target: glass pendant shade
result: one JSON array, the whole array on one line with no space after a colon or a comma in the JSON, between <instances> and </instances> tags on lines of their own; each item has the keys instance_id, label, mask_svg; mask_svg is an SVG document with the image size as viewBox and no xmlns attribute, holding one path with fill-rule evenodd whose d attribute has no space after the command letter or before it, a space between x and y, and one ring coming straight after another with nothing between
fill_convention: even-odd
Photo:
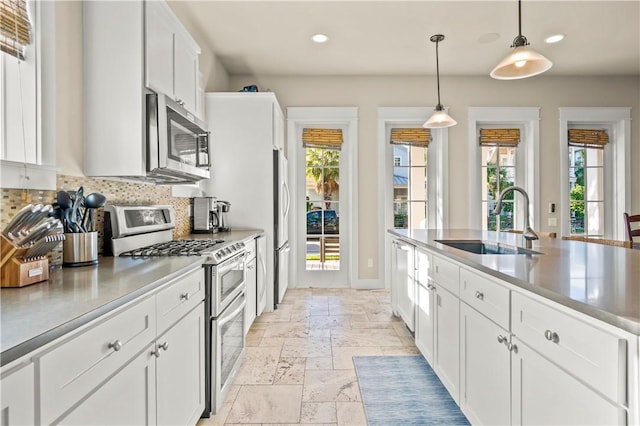
<instances>
[{"instance_id":1,"label":"glass pendant shade","mask_svg":"<svg viewBox=\"0 0 640 426\"><path fill-rule=\"evenodd\" d=\"M424 128L444 128L451 127L457 124L457 121L452 118L448 114L441 105L438 105L435 110L435 111L427 121L423 125Z\"/></svg>"},{"instance_id":2,"label":"glass pendant shade","mask_svg":"<svg viewBox=\"0 0 640 426\"><path fill-rule=\"evenodd\" d=\"M440 102L440 93L439 70L439 66L438 43L444 40L445 36L441 34L437 34L430 37L430 41L436 43L436 70L437 86L438 102L435 108L435 112L431 116L422 126L424 128L445 128L453 126L457 124L457 121L450 117Z\"/></svg>"},{"instance_id":3,"label":"glass pendant shade","mask_svg":"<svg viewBox=\"0 0 640 426\"><path fill-rule=\"evenodd\" d=\"M491 71L490 76L495 79L506 80L526 78L540 74L546 71L552 67L552 62L542 55L526 46L518 46L505 58Z\"/></svg>"}]
</instances>

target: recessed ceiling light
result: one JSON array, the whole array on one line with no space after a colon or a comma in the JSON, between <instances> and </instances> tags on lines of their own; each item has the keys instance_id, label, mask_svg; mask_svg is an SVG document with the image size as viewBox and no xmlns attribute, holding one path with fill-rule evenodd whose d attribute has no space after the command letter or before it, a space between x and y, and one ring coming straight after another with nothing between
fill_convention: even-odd
<instances>
[{"instance_id":1,"label":"recessed ceiling light","mask_svg":"<svg viewBox=\"0 0 640 426\"><path fill-rule=\"evenodd\" d=\"M319 43L323 43L327 41L328 41L329 37L328 36L324 34L318 33L319 34L314 34L311 38L314 42Z\"/></svg>"},{"instance_id":2,"label":"recessed ceiling light","mask_svg":"<svg viewBox=\"0 0 640 426\"><path fill-rule=\"evenodd\" d=\"M500 34L496 33L487 33L482 35L478 38L478 42L481 44L486 44L491 43L499 39L500 38Z\"/></svg>"},{"instance_id":3,"label":"recessed ceiling light","mask_svg":"<svg viewBox=\"0 0 640 426\"><path fill-rule=\"evenodd\" d=\"M544 41L549 44L556 43L564 39L565 35L563 34L555 34L557 35L552 35L546 38L545 39Z\"/></svg>"}]
</instances>

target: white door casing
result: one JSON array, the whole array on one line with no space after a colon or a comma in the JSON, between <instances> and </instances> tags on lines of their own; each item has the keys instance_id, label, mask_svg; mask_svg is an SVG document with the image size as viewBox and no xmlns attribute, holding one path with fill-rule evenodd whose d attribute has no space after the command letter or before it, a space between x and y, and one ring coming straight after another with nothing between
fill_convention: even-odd
<instances>
[{"instance_id":1,"label":"white door casing","mask_svg":"<svg viewBox=\"0 0 640 426\"><path fill-rule=\"evenodd\" d=\"M561 187L559 209L561 235L570 235L570 224L568 219L569 205L569 194L568 136L568 129L573 125L593 124L607 127L611 130L609 146L605 147L604 179L610 181L606 186L610 189L604 194L611 194L611 198L605 201L605 239L626 240L625 226L622 213L631 211L631 189L629 184L631 176L630 150L631 120L631 109L627 107L616 108L598 107L560 107L559 111L560 129L559 141L560 145L560 183Z\"/></svg>"},{"instance_id":2,"label":"white door casing","mask_svg":"<svg viewBox=\"0 0 640 426\"><path fill-rule=\"evenodd\" d=\"M391 260L391 237L386 231L394 227L392 206L393 198L393 150L390 142L390 130L394 127L405 127L409 125L420 127L433 111L433 107L378 107L378 170L382 172L378 174L378 186L382 191L382 196L378 197L378 210L380 227L378 240L379 244L379 267L378 276L385 281L381 286L389 288L391 281L391 272L389 267ZM428 217L430 228L441 229L448 227L448 186L447 182L448 170L448 129L433 129L431 142L428 149L427 172L427 181L435 183L428 185L427 201L428 205Z\"/></svg>"},{"instance_id":3,"label":"white door casing","mask_svg":"<svg viewBox=\"0 0 640 426\"><path fill-rule=\"evenodd\" d=\"M289 190L291 198L291 215L289 236L291 265L290 270L291 276L289 281L291 287L301 286L305 287L310 285L332 287L358 287L358 229L357 225L358 207L354 200L358 200L357 179L358 174L357 161L358 135L357 131L358 107L287 107L288 131L287 135L289 166ZM303 127L342 128L344 141L341 151L340 166L340 202L341 210L340 223L340 271L306 271L306 220L304 220L306 208L305 195L305 186L301 183L305 181L305 150L301 142Z\"/></svg>"},{"instance_id":4,"label":"white door casing","mask_svg":"<svg viewBox=\"0 0 640 426\"><path fill-rule=\"evenodd\" d=\"M516 125L523 130L516 160L517 177L516 184L524 189L528 193L530 204L530 220L534 229L539 231L540 223L539 213L539 129L540 107L468 107L469 181L469 202L468 225L470 229L482 229L482 217L477 213L480 209L482 197L481 192L481 151L478 140L479 128L483 125ZM521 215L515 215L516 229L522 228L522 219ZM522 203L522 197L515 197L516 203Z\"/></svg>"}]
</instances>

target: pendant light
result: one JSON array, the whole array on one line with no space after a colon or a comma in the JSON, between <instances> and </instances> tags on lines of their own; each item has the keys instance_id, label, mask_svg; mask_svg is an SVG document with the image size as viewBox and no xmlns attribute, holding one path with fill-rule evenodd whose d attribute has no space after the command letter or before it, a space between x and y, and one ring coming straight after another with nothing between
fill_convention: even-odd
<instances>
[{"instance_id":1,"label":"pendant light","mask_svg":"<svg viewBox=\"0 0 640 426\"><path fill-rule=\"evenodd\" d=\"M495 79L505 80L520 79L537 75L546 71L552 67L552 62L542 55L535 51L529 48L529 44L525 36L522 35L521 26L521 0L518 0L518 24L519 34L513 41L511 47L515 49L491 71L490 76Z\"/></svg>"},{"instance_id":2,"label":"pendant light","mask_svg":"<svg viewBox=\"0 0 640 426\"><path fill-rule=\"evenodd\" d=\"M423 125L424 128L444 128L453 126L458 123L448 115L440 101L439 67L438 48L438 43L444 40L445 36L441 34L437 34L430 37L430 41L436 43L436 59L437 81L438 102L435 108L435 112L431 116Z\"/></svg>"}]
</instances>

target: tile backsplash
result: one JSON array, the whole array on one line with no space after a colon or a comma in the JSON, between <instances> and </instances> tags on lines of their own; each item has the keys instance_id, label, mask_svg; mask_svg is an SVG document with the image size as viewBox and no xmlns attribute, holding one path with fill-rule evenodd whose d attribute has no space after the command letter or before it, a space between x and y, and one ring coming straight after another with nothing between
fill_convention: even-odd
<instances>
[{"instance_id":1,"label":"tile backsplash","mask_svg":"<svg viewBox=\"0 0 640 426\"><path fill-rule=\"evenodd\" d=\"M188 210L191 203L191 198L172 197L170 186L155 185L64 175L57 175L57 190L76 191L81 185L85 195L95 192L103 194L107 199L107 204L127 204L142 205L146 204L167 205L172 205L176 213L176 226L173 231L173 239L187 238L191 228ZM28 204L50 204L56 201L56 191L47 190L0 188L1 193L0 206L0 229L3 229L14 216L19 209ZM99 252L102 253L103 241L103 229L104 209L97 209L95 220L96 228L99 238ZM61 245L52 253L51 262L54 266L62 263Z\"/></svg>"}]
</instances>

